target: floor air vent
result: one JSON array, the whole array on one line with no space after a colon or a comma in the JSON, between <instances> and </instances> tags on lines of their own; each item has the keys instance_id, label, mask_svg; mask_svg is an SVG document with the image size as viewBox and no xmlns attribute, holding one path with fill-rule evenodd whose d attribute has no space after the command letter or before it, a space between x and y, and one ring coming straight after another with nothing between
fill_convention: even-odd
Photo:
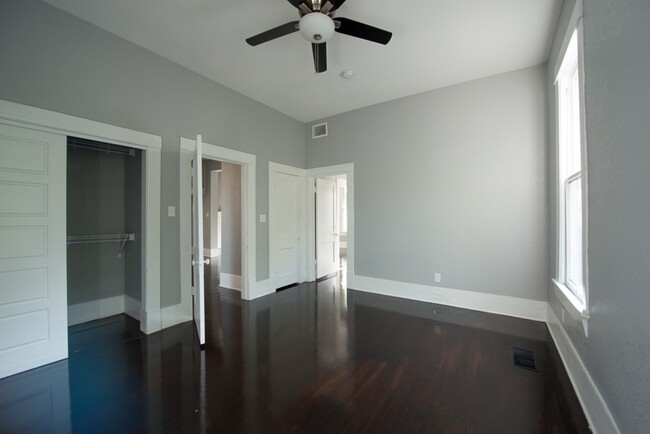
<instances>
[{"instance_id":1,"label":"floor air vent","mask_svg":"<svg viewBox=\"0 0 650 434\"><path fill-rule=\"evenodd\" d=\"M530 370L536 371L535 360L532 352L530 351L518 348L513 348L514 364L519 367Z\"/></svg>"}]
</instances>

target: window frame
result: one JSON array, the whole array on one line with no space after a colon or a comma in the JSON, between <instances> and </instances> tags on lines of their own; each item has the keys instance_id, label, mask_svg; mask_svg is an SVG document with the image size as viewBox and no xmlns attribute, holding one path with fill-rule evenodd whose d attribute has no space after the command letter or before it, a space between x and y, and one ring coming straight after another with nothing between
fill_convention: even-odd
<instances>
[{"instance_id":1,"label":"window frame","mask_svg":"<svg viewBox=\"0 0 650 434\"><path fill-rule=\"evenodd\" d=\"M556 180L557 208L556 220L557 226L557 252L556 275L553 282L561 295L560 299L566 307L572 308L582 317L585 333L587 332L586 321L589 317L588 252L588 212L587 151L585 129L584 67L583 48L583 29L582 20L578 19L576 26L571 28L567 35L567 42L559 58L561 62L555 78L556 111L556 136L557 176ZM569 249L568 236L569 208L568 204L570 184L578 179L581 183L581 197L582 219L581 223L582 237L582 289L569 280ZM577 72L579 123L578 127L580 146L580 169L570 174L567 153L563 148L567 141L567 137L576 127L574 119L568 117L569 106L574 95L566 94L567 89L572 90L576 73ZM564 126L567 122L571 124L568 132Z\"/></svg>"}]
</instances>

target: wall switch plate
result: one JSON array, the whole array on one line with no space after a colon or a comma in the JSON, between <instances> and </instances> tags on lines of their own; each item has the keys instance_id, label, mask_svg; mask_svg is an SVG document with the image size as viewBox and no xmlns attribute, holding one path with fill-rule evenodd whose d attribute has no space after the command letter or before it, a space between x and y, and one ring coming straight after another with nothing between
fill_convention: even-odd
<instances>
[{"instance_id":1,"label":"wall switch plate","mask_svg":"<svg viewBox=\"0 0 650 434\"><path fill-rule=\"evenodd\" d=\"M435 273L434 278L434 280L436 283L440 283L441 281L441 273Z\"/></svg>"},{"instance_id":2,"label":"wall switch plate","mask_svg":"<svg viewBox=\"0 0 650 434\"><path fill-rule=\"evenodd\" d=\"M267 221L267 217L266 214L260 214L259 217L259 222L264 223Z\"/></svg>"},{"instance_id":3,"label":"wall switch plate","mask_svg":"<svg viewBox=\"0 0 650 434\"><path fill-rule=\"evenodd\" d=\"M168 206L168 217L175 217L175 206Z\"/></svg>"}]
</instances>

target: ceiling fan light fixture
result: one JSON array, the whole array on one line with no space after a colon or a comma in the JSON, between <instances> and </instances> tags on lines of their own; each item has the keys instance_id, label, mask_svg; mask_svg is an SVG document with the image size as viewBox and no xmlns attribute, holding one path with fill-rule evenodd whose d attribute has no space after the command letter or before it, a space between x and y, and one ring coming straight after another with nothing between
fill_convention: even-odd
<instances>
[{"instance_id":1,"label":"ceiling fan light fixture","mask_svg":"<svg viewBox=\"0 0 650 434\"><path fill-rule=\"evenodd\" d=\"M317 12L312 12L314 13L307 14L302 17L299 22L299 30L302 36L308 41L312 43L318 44L326 42L332 37L335 27L333 20L327 15Z\"/></svg>"}]
</instances>

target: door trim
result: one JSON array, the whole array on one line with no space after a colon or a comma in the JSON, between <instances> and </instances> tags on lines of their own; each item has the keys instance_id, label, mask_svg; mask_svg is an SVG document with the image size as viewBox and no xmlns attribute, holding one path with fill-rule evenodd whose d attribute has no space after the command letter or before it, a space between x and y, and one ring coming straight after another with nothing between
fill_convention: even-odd
<instances>
[{"instance_id":1,"label":"door trim","mask_svg":"<svg viewBox=\"0 0 650 434\"><path fill-rule=\"evenodd\" d=\"M354 233L355 229L354 206L354 164L352 163L308 169L305 172L307 185L307 194L306 222L310 222L306 226L307 230L306 239L306 257L309 263L314 264L316 259L315 254L315 219L314 210L315 178L320 177L346 175L347 179L348 238L347 243L347 278L348 288L354 288L355 258L355 238ZM307 281L315 281L315 267L309 266L307 269Z\"/></svg>"},{"instance_id":2,"label":"door trim","mask_svg":"<svg viewBox=\"0 0 650 434\"><path fill-rule=\"evenodd\" d=\"M277 215L276 204L275 180L278 174L284 174L298 177L299 186L300 190L298 207L302 212L302 218L298 220L300 225L299 229L300 239L298 244L300 261L299 264L299 282L303 282L307 280L308 273L307 268L306 241L306 220L305 205L307 202L305 194L306 190L305 185L306 170L274 162L269 162L268 170L269 174L269 214L268 218L269 230L269 292L276 292L276 280L275 269L277 260L276 255L277 233L274 223Z\"/></svg>"},{"instance_id":3,"label":"door trim","mask_svg":"<svg viewBox=\"0 0 650 434\"><path fill-rule=\"evenodd\" d=\"M142 314L141 329L146 335L161 330L160 281L160 201L161 188L160 184L162 137L108 124L4 100L0 100L0 122L10 125L69 136L69 135L145 150L144 164L146 168L143 179L145 187L144 215L145 237L145 251L143 267Z\"/></svg>"},{"instance_id":4,"label":"door trim","mask_svg":"<svg viewBox=\"0 0 650 434\"><path fill-rule=\"evenodd\" d=\"M202 157L237 164L242 166L242 229L242 299L249 300L253 298L253 294L256 283L256 228L255 223L256 209L255 205L256 197L255 183L256 169L256 156L251 154L202 142ZM191 223L189 177L188 169L184 163L183 154L186 156L194 152L196 145L195 140L181 137L180 142L181 157L180 162L180 208L179 212L180 226L180 256L181 298L184 314L192 316L191 307L191 271L189 266L191 259Z\"/></svg>"}]
</instances>

